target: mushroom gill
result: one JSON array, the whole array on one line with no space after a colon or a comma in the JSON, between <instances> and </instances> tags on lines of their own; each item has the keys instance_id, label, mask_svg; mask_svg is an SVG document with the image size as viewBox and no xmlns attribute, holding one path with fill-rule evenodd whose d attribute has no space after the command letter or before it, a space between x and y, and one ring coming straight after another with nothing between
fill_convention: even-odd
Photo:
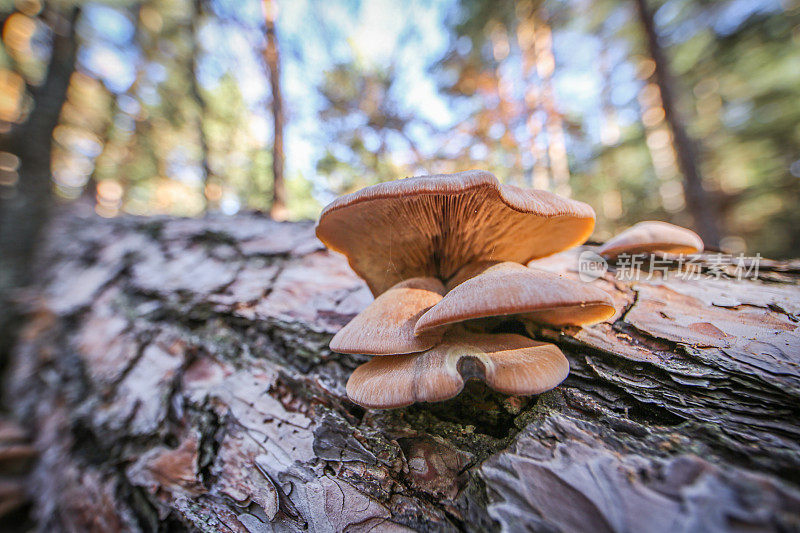
<instances>
[{"instance_id":1,"label":"mushroom gill","mask_svg":"<svg viewBox=\"0 0 800 533\"><path fill-rule=\"evenodd\" d=\"M467 263L485 260L499 260L523 263L579 245L587 239L594 227L594 211L589 205L544 191L500 184L491 173L480 171L468 171L455 174L409 178L374 185L336 199L322 211L316 230L317 237L331 249L347 256L351 268L366 281L374 295L379 295L400 281L414 277L434 277L448 279Z\"/></svg>"}]
</instances>

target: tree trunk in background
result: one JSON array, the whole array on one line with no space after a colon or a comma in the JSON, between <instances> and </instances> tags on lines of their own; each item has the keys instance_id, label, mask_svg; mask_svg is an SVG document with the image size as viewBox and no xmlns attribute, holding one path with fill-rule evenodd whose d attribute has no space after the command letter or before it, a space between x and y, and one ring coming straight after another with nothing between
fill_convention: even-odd
<instances>
[{"instance_id":1,"label":"tree trunk in background","mask_svg":"<svg viewBox=\"0 0 800 533\"><path fill-rule=\"evenodd\" d=\"M536 34L537 26L535 20L537 6L531 1L517 3L517 14L519 21L517 28L517 41L522 53L523 65L523 80L525 84L524 99L524 109L527 114L526 125L529 138L529 148L533 161L531 171L531 179L528 185L540 189L548 189L550 185L550 174L547 162L547 150L541 141L541 137L544 130L544 123L540 115L542 104L542 93L540 80L535 76L538 60L538 51L536 45Z\"/></svg>"},{"instance_id":2,"label":"tree trunk in background","mask_svg":"<svg viewBox=\"0 0 800 533\"><path fill-rule=\"evenodd\" d=\"M363 356L332 354L327 347L332 335L373 299L363 282L352 273L343 257L326 251L314 236L313 223L280 223L244 213L230 218L211 215L203 219L66 217L57 221L42 259L42 292L32 303L5 392L18 418L33 426L41 458L28 484L40 531L159 531L528 531L788 531L800 527L800 335L800 263L761 262L761 280L712 279L714 255L698 262L703 279L681 281L672 270L666 279L620 282L611 271L592 283L611 294L619 311L614 321L582 329L530 329L531 335L557 343L569 358L572 374L560 387L534 398L506 397L473 382L456 400L389 411L363 410L347 401L344 382ZM573 277L579 249L538 263L541 267Z\"/></svg>"},{"instance_id":3,"label":"tree trunk in background","mask_svg":"<svg viewBox=\"0 0 800 533\"><path fill-rule=\"evenodd\" d=\"M550 172L553 178L553 190L558 194L571 197L570 175L562 117L556 107L554 86L552 79L555 67L555 60L553 52L552 30L546 22L546 11L541 8L536 19L537 27L535 43L536 43L537 72L541 81L541 97L546 115L547 145Z\"/></svg>"},{"instance_id":4,"label":"tree trunk in background","mask_svg":"<svg viewBox=\"0 0 800 533\"><path fill-rule=\"evenodd\" d=\"M277 0L262 0L265 23L266 46L264 55L269 75L272 99L273 132L274 132L272 160L273 178L273 196L270 214L275 220L284 220L287 215L285 182L284 177L284 147L283 143L284 129L284 116L280 77L280 59L276 28L277 12Z\"/></svg>"},{"instance_id":5,"label":"tree trunk in background","mask_svg":"<svg viewBox=\"0 0 800 533\"><path fill-rule=\"evenodd\" d=\"M11 343L14 309L9 299L11 290L31 282L31 263L41 236L41 232L49 217L51 206L51 160L52 134L58 122L62 106L66 98L71 76L74 71L77 49L75 25L80 9L76 7L64 14L51 10L48 14L53 22L53 35L52 50L44 83L32 90L33 107L26 121L0 137L0 150L12 153L19 158L18 182L11 194L0 199L0 366Z\"/></svg>"},{"instance_id":6,"label":"tree trunk in background","mask_svg":"<svg viewBox=\"0 0 800 533\"><path fill-rule=\"evenodd\" d=\"M191 51L189 63L190 91L198 109L197 118L198 138L201 154L200 164L203 175L203 193L206 211L218 209L221 196L221 186L214 178L209 162L209 149L207 137L205 130L206 104L200 88L199 81L197 77L200 52L200 46L199 23L203 15L203 0L193 0L193 12L190 19Z\"/></svg>"},{"instance_id":7,"label":"tree trunk in background","mask_svg":"<svg viewBox=\"0 0 800 533\"><path fill-rule=\"evenodd\" d=\"M605 149L614 145L620 140L620 128L615 106L613 104L611 96L612 88L612 69L607 46L603 45L600 54L598 66L601 74L602 84L600 97L602 112L602 122L600 136L603 150L595 160L599 163L601 175L599 186L602 193L600 200L603 218L612 224L622 216L622 203L620 171L614 152Z\"/></svg>"},{"instance_id":8,"label":"tree trunk in background","mask_svg":"<svg viewBox=\"0 0 800 533\"><path fill-rule=\"evenodd\" d=\"M695 228L708 247L719 247L720 234L716 204L711 194L704 189L699 164L695 141L689 137L678 109L677 98L673 89L674 83L669 69L667 57L659 42L652 13L648 7L646 0L635 0L641 25L645 34L650 55L655 64L655 74L664 110L665 118L671 129L679 167L684 178L686 202L695 222Z\"/></svg>"},{"instance_id":9,"label":"tree trunk in background","mask_svg":"<svg viewBox=\"0 0 800 533\"><path fill-rule=\"evenodd\" d=\"M517 38L523 57L523 69L526 86L525 91L525 108L529 114L526 123L531 140L530 150L534 159L534 165L532 171L532 183L535 188L552 188L556 193L567 196L571 194L569 169L562 118L556 107L554 89L552 80L555 64L551 29L546 21L547 11L537 3L528 1L517 5L517 15L519 19L517 30ZM536 142L545 131L547 136L546 147ZM544 124L538 114L544 114Z\"/></svg>"}]
</instances>

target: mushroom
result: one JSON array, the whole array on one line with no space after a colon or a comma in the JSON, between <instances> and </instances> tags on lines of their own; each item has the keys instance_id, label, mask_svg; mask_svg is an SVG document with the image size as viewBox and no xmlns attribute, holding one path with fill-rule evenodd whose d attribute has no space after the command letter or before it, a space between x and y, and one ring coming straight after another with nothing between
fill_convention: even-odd
<instances>
[{"instance_id":1,"label":"mushroom","mask_svg":"<svg viewBox=\"0 0 800 533\"><path fill-rule=\"evenodd\" d=\"M363 407L380 409L402 407L417 402L434 402L447 400L459 394L468 378L481 379L492 388L503 393L515 395L539 394L556 386L566 378L569 372L569 362L556 345L536 341L517 334L493 334L469 333L460 327L449 331L445 342L427 352L376 357L358 367L349 378L346 388L349 399Z\"/></svg>"},{"instance_id":2,"label":"mushroom","mask_svg":"<svg viewBox=\"0 0 800 533\"><path fill-rule=\"evenodd\" d=\"M434 277L445 280L450 278L466 264L486 260L512 261L522 263L559 252L585 242L594 228L594 211L589 205L544 191L502 185L488 172L474 170L454 174L411 178L378 184L336 199L323 210L316 231L318 238L331 249L346 255L353 270L364 279L376 297L402 280L415 277Z\"/></svg>"},{"instance_id":3,"label":"mushroom","mask_svg":"<svg viewBox=\"0 0 800 533\"><path fill-rule=\"evenodd\" d=\"M615 309L610 296L603 290L586 283L577 282L556 274L523 266L512 262L486 262L468 265L460 271L448 285L453 288L437 303L418 319L415 330L417 334L423 334L433 328L466 320L503 315L521 315L534 321L557 326L590 324L603 321L614 315Z\"/></svg>"},{"instance_id":4,"label":"mushroom","mask_svg":"<svg viewBox=\"0 0 800 533\"><path fill-rule=\"evenodd\" d=\"M659 252L677 254L684 253L688 254L700 252L704 247L702 239L694 232L685 228L664 222L656 221L644 221L636 224L616 235L599 248L598 253L608 259L613 259L624 253L631 254L650 253Z\"/></svg>"},{"instance_id":5,"label":"mushroom","mask_svg":"<svg viewBox=\"0 0 800 533\"><path fill-rule=\"evenodd\" d=\"M440 342L443 330L434 328L415 336L415 326L420 316L442 299L445 289L441 281L434 278L411 278L397 284L379 296L334 336L330 343L331 350L342 353L380 355L413 353L428 350Z\"/></svg>"},{"instance_id":6,"label":"mushroom","mask_svg":"<svg viewBox=\"0 0 800 533\"><path fill-rule=\"evenodd\" d=\"M411 178L375 185L337 199L323 210L315 232L330 249L343 253L356 273L366 281L376 300L332 338L331 350L379 356L357 368L347 383L347 396L364 407L398 407L420 401L441 401L461 392L466 378L481 378L496 390L511 394L538 394L559 384L569 372L568 361L556 346L509 333L495 334L472 332L450 323L470 318L515 313L558 325L603 320L614 310L604 291L576 284L554 275L533 271L520 264L582 244L594 228L594 211L586 204L541 191L501 185L493 175L479 170L454 174ZM453 293L446 294L445 279Z\"/></svg>"}]
</instances>

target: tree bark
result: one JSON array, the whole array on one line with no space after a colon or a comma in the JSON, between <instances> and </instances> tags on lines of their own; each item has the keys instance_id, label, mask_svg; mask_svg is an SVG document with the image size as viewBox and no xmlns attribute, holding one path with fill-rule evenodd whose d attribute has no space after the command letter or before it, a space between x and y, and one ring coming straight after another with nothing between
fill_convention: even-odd
<instances>
[{"instance_id":1,"label":"tree bark","mask_svg":"<svg viewBox=\"0 0 800 533\"><path fill-rule=\"evenodd\" d=\"M675 271L634 282L621 281L613 269L593 283L611 293L619 311L612 321L583 329L528 328L529 334L558 344L569 358L572 373L560 387L537 397L506 397L472 381L454 401L387 411L365 410L350 403L344 394L347 375L366 358L329 352L330 337L371 301L371 294L341 256L323 249L309 223L282 223L243 213L232 218L102 220L66 215L55 223L43 260L41 293L30 301L29 322L21 336L5 394L17 417L34 427L40 458L28 485L40 531L187 530L212 531L677 531L788 530L800 527L800 331L800 262L761 261L758 280L732 280L712 255L700 259L701 280L678 279ZM539 262L538 266L574 277L577 250Z\"/></svg>"},{"instance_id":2,"label":"tree bark","mask_svg":"<svg viewBox=\"0 0 800 533\"><path fill-rule=\"evenodd\" d=\"M647 4L647 0L635 0L639 19L646 38L649 53L655 64L655 75L664 109L664 115L673 135L673 143L676 153L679 167L684 178L686 202L694 220L697 231L709 247L718 247L720 242L720 231L718 225L718 217L715 199L705 190L699 164L699 159L696 148L697 142L689 136L677 106L677 98L673 89L674 84L666 55L659 42L652 13Z\"/></svg>"},{"instance_id":3,"label":"tree bark","mask_svg":"<svg viewBox=\"0 0 800 533\"><path fill-rule=\"evenodd\" d=\"M274 220L282 220L286 219L286 192L284 176L284 148L283 144L284 128L284 115L280 77L280 59L276 28L277 10L277 0L263 0L262 6L264 11L266 44L264 55L269 75L272 100L273 134L272 168L273 172L273 195L270 213Z\"/></svg>"}]
</instances>

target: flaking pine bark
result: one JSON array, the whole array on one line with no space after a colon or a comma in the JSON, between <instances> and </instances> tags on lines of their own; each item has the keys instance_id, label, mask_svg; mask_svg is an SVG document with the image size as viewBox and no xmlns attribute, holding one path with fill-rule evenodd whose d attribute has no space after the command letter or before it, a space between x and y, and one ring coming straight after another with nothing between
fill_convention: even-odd
<instances>
[{"instance_id":1,"label":"flaking pine bark","mask_svg":"<svg viewBox=\"0 0 800 533\"><path fill-rule=\"evenodd\" d=\"M537 397L508 397L473 382L454 400L387 411L365 410L346 400L346 378L366 357L331 353L331 337L372 301L372 294L340 255L324 250L310 223L279 223L254 215L196 220L158 218L102 220L65 214L54 226L40 262L41 293L27 297L28 315L4 390L14 413L32 427L40 455L28 485L40 531L191 530L214 531L555 531L666 531L791 530L800 527L800 336L800 262L761 261L758 281L730 279L709 256L699 263L701 278L681 280L674 274L631 282L618 279L613 270L592 283L610 293L619 312L609 321L586 328L516 330L558 345L570 361L571 374L561 386ZM541 262L540 268L574 277L579 249Z\"/></svg>"}]
</instances>

